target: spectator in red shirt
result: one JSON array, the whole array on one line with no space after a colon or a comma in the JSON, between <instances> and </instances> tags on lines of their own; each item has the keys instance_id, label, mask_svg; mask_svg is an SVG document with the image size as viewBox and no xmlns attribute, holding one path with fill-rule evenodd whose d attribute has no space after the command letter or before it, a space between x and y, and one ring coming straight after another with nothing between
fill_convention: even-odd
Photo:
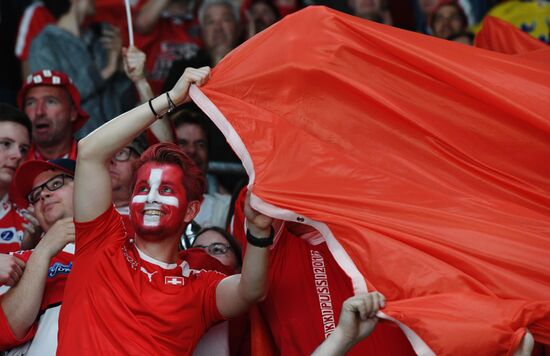
<instances>
[{"instance_id":1,"label":"spectator in red shirt","mask_svg":"<svg viewBox=\"0 0 550 356\"><path fill-rule=\"evenodd\" d=\"M172 91L119 116L98 129L80 142L75 181L75 201L76 251L74 267L64 295L64 302L60 316L59 355L87 354L190 354L206 330L217 322L243 313L250 305L263 297L267 289L266 278L268 251L264 248L271 243L271 219L251 209L248 203L246 212L249 235L248 253L244 257L243 274L226 277L216 272L192 271L178 253L179 240L184 228L198 212L204 187L203 174L186 155L173 144L157 144L143 153L137 172L130 211L136 239L127 239L120 217L113 208L108 163L114 154L162 115L189 100L188 91L191 84L203 85L210 74L209 68L194 69L188 68Z\"/></svg>"},{"instance_id":2,"label":"spectator in red shirt","mask_svg":"<svg viewBox=\"0 0 550 356\"><path fill-rule=\"evenodd\" d=\"M15 177L16 188L14 199L19 202L28 201L34 208L40 225L45 233L34 250L19 251L11 256L26 264L25 269L19 282L0 297L0 351L26 344L17 350L12 350L15 354L38 355L55 355L57 344L57 320L67 277L72 267L75 233L73 219L73 180L75 161L67 159L58 159L50 161L31 160L24 163L17 171ZM32 339L30 343L24 344Z\"/></svg>"},{"instance_id":3,"label":"spectator in red shirt","mask_svg":"<svg viewBox=\"0 0 550 356\"><path fill-rule=\"evenodd\" d=\"M147 77L155 94L160 93L173 62L182 59L187 60L196 55L202 44L199 31L199 27L188 1L158 0L143 1L135 18L136 40L136 45L144 50L148 58L146 65Z\"/></svg>"},{"instance_id":4,"label":"spectator in red shirt","mask_svg":"<svg viewBox=\"0 0 550 356\"><path fill-rule=\"evenodd\" d=\"M35 243L35 237L40 234L35 229L35 225L26 221L30 218L34 223L34 218L14 204L8 191L12 182L15 171L26 156L30 146L31 123L27 117L17 109L6 104L0 104L0 250L2 254L21 249L22 244L25 248L32 248ZM4 264L11 264L13 276L8 273L0 276L0 281L4 281L12 284L16 282L20 274L12 259L5 256L0 256L4 260Z\"/></svg>"},{"instance_id":5,"label":"spectator in red shirt","mask_svg":"<svg viewBox=\"0 0 550 356\"><path fill-rule=\"evenodd\" d=\"M88 120L88 115L80 106L80 94L68 76L61 72L50 70L40 70L30 75L18 94L18 106L25 112L32 122L33 143L28 154L28 159L48 160L58 158L65 158L76 159L77 147L73 134Z\"/></svg>"},{"instance_id":6,"label":"spectator in red shirt","mask_svg":"<svg viewBox=\"0 0 550 356\"><path fill-rule=\"evenodd\" d=\"M236 239L224 229L217 227L209 227L198 232L193 242L192 247L205 249L208 254L218 260L223 264L231 268L236 272L240 272L242 263L241 250L240 246Z\"/></svg>"}]
</instances>

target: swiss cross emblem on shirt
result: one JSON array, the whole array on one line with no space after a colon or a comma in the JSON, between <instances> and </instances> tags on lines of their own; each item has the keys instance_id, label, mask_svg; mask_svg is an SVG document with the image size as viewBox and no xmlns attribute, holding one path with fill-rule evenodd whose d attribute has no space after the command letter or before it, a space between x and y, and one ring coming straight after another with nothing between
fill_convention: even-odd
<instances>
[{"instance_id":1,"label":"swiss cross emblem on shirt","mask_svg":"<svg viewBox=\"0 0 550 356\"><path fill-rule=\"evenodd\" d=\"M176 286L180 285L181 286L185 285L184 284L184 277L178 276L165 276L165 285L168 284Z\"/></svg>"}]
</instances>

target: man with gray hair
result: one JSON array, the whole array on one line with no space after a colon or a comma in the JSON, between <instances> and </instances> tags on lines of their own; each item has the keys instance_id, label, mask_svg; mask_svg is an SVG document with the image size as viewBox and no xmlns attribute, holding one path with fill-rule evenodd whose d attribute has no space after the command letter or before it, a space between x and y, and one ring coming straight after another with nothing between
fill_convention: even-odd
<instances>
[{"instance_id":1,"label":"man with gray hair","mask_svg":"<svg viewBox=\"0 0 550 356\"><path fill-rule=\"evenodd\" d=\"M183 72L185 68L190 67L198 68L204 66L214 67L223 57L239 44L241 32L239 10L231 0L205 0L202 4L198 13L200 25L201 35L204 45L204 49L199 50L195 56L189 59L183 59L174 62L164 85L165 90L173 87Z\"/></svg>"}]
</instances>

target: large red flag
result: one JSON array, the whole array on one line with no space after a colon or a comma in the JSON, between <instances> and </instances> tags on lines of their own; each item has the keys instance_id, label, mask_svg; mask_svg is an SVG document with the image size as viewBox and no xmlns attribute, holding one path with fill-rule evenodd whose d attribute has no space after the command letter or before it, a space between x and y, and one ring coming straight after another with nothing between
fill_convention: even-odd
<instances>
[{"instance_id":1,"label":"large red flag","mask_svg":"<svg viewBox=\"0 0 550 356\"><path fill-rule=\"evenodd\" d=\"M285 19L245 43L225 58L214 70L210 82L202 89L192 88L191 97L217 124L245 165L251 180L254 207L272 216L311 225L321 231L336 259L352 280L356 292L378 289L391 301L384 310L385 316L399 323L419 354L504 354L516 348L527 326L538 341L550 343L550 124L550 66L545 63L479 49L365 21L321 7L310 7Z\"/></svg>"}]
</instances>

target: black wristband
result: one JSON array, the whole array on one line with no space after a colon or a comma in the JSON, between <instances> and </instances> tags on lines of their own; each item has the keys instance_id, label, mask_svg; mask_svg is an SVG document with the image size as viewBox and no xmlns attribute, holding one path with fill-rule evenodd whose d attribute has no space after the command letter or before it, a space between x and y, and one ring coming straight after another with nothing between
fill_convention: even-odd
<instances>
[{"instance_id":1,"label":"black wristband","mask_svg":"<svg viewBox=\"0 0 550 356\"><path fill-rule=\"evenodd\" d=\"M269 238L261 238L261 239L254 236L250 233L249 229L246 230L246 236L248 243L252 245L253 246L263 248L268 247L272 245L274 241L274 230L272 226L270 229L270 234Z\"/></svg>"},{"instance_id":2,"label":"black wristband","mask_svg":"<svg viewBox=\"0 0 550 356\"><path fill-rule=\"evenodd\" d=\"M148 101L148 102L150 109L157 119L162 119L162 115L161 117L154 109L152 103L153 98Z\"/></svg>"},{"instance_id":3,"label":"black wristband","mask_svg":"<svg viewBox=\"0 0 550 356\"><path fill-rule=\"evenodd\" d=\"M167 91L166 94L168 105L168 109L167 114L171 113L176 107L176 106L169 95L169 94Z\"/></svg>"}]
</instances>

